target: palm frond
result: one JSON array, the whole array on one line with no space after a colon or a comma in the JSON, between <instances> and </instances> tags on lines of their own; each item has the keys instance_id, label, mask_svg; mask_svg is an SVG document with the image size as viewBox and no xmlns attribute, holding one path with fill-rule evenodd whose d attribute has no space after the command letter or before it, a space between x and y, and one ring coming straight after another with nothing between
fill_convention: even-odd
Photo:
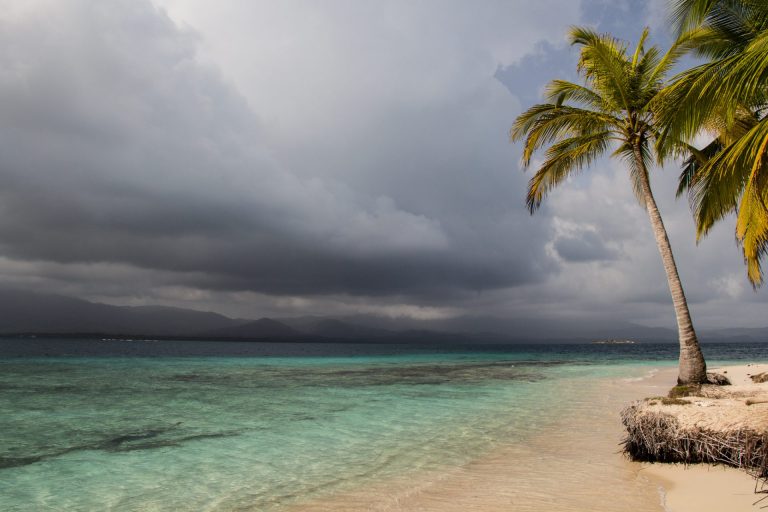
<instances>
[{"instance_id":1,"label":"palm frond","mask_svg":"<svg viewBox=\"0 0 768 512\"><path fill-rule=\"evenodd\" d=\"M768 118L756 123L744 136L740 137L717 154L706 164L714 169L726 170L743 174L745 178L754 181L758 172L762 169L766 156L766 148L768 144Z\"/></svg>"},{"instance_id":2,"label":"palm frond","mask_svg":"<svg viewBox=\"0 0 768 512\"><path fill-rule=\"evenodd\" d=\"M636 47L631 64L633 68L636 68L641 55L643 55L644 51L644 44L649 34L649 28L645 27L637 44Z\"/></svg>"},{"instance_id":3,"label":"palm frond","mask_svg":"<svg viewBox=\"0 0 768 512\"><path fill-rule=\"evenodd\" d=\"M616 119L607 114L565 105L549 104L539 104L532 107L517 118L510 132L510 137L513 142L525 137L525 141L522 161L524 168L528 166L534 153L545 145L569 137L585 136L594 133L610 131L610 127L616 123Z\"/></svg>"},{"instance_id":4,"label":"palm frond","mask_svg":"<svg viewBox=\"0 0 768 512\"><path fill-rule=\"evenodd\" d=\"M605 131L567 138L551 146L546 153L546 158L544 162L534 175L529 182L526 202L529 210L532 213L539 208L544 197L555 187L573 173L582 170L605 152L611 139L611 132Z\"/></svg>"},{"instance_id":5,"label":"palm frond","mask_svg":"<svg viewBox=\"0 0 768 512\"><path fill-rule=\"evenodd\" d=\"M683 167L680 175L678 179L678 187L676 193L676 197L680 197L686 192L693 193L691 190L695 185L699 176L701 176L701 169L707 162L721 151L724 146L720 139L716 139L701 150L697 150L696 153L689 154L683 163Z\"/></svg>"},{"instance_id":6,"label":"palm frond","mask_svg":"<svg viewBox=\"0 0 768 512\"><path fill-rule=\"evenodd\" d=\"M672 5L671 18L672 23L680 35L701 26L710 26L715 28L723 34L742 35L746 32L753 30L763 30L768 22L768 6L764 0L675 0Z\"/></svg>"},{"instance_id":7,"label":"palm frond","mask_svg":"<svg viewBox=\"0 0 768 512\"><path fill-rule=\"evenodd\" d=\"M572 27L570 34L570 40L572 45L580 46L580 57L577 69L593 84L593 88L602 97L621 107L625 111L631 110L630 98L628 94L628 69L630 65L626 55L626 45L619 40L607 35L602 35L589 28L579 27Z\"/></svg>"},{"instance_id":8,"label":"palm frond","mask_svg":"<svg viewBox=\"0 0 768 512\"><path fill-rule=\"evenodd\" d=\"M628 167L629 171L629 175L635 197L638 203L645 208L647 199L642 184L642 177L641 173L645 173L652 164L653 158L651 151L647 143L641 145L641 152L642 164L637 160L634 149L630 143L626 142L616 149L612 156L620 158Z\"/></svg>"},{"instance_id":9,"label":"palm frond","mask_svg":"<svg viewBox=\"0 0 768 512\"><path fill-rule=\"evenodd\" d=\"M694 67L675 77L672 84L665 92L670 106L662 116L662 122L675 138L692 138L715 114L730 124L736 119L740 110L760 108L766 102L768 77L768 1L753 2L746 0L718 0L714 1L682 1L678 5L696 12L706 4L710 10L703 15L693 14L693 18L704 24L681 36L690 39L685 46L693 46L699 53L714 59L709 62Z\"/></svg>"},{"instance_id":10,"label":"palm frond","mask_svg":"<svg viewBox=\"0 0 768 512\"><path fill-rule=\"evenodd\" d=\"M762 283L760 259L765 255L768 244L768 209L765 204L768 193L768 155L765 150L768 145L768 120L756 124L743 136L737 138L729 144L725 144L718 138L701 151L705 158L689 158L685 163L678 187L678 195L687 189L696 222L698 240L706 235L717 222L733 212L737 212L736 237L743 251L749 280L755 285Z\"/></svg>"},{"instance_id":11,"label":"palm frond","mask_svg":"<svg viewBox=\"0 0 768 512\"><path fill-rule=\"evenodd\" d=\"M558 105L562 105L569 102L584 105L589 108L595 110L600 110L605 106L606 102L598 93L585 86L562 80L552 80L545 88L544 96L548 102Z\"/></svg>"},{"instance_id":12,"label":"palm frond","mask_svg":"<svg viewBox=\"0 0 768 512\"><path fill-rule=\"evenodd\" d=\"M670 139L690 139L704 129L717 135L712 143L686 160L679 180L678 195L687 190L697 227L697 237L705 236L715 223L733 211L737 211L736 238L743 251L749 279L755 286L762 282L760 259L765 255L768 244L768 210L765 203L768 192L768 29L768 3L764 0L675 0L673 14L682 38L689 37L694 53L710 60L678 75L662 95L663 101L657 106L664 129L657 144L662 152Z\"/></svg>"},{"instance_id":13,"label":"palm frond","mask_svg":"<svg viewBox=\"0 0 768 512\"><path fill-rule=\"evenodd\" d=\"M702 24L718 0L677 0L673 2L671 13L671 20L672 24L680 34L688 31Z\"/></svg>"},{"instance_id":14,"label":"palm frond","mask_svg":"<svg viewBox=\"0 0 768 512\"><path fill-rule=\"evenodd\" d=\"M749 278L754 286L759 286L763 281L761 265L760 261L768 251L768 210L766 206L766 195L764 182L759 184L750 182L746 187L739 206L736 227L736 237L742 248Z\"/></svg>"},{"instance_id":15,"label":"palm frond","mask_svg":"<svg viewBox=\"0 0 768 512\"><path fill-rule=\"evenodd\" d=\"M682 35L674 42L663 56L657 57L658 52L647 57L649 61L648 66L649 74L646 81L656 83L666 76L682 56L698 46L703 35L700 30L693 30Z\"/></svg>"}]
</instances>

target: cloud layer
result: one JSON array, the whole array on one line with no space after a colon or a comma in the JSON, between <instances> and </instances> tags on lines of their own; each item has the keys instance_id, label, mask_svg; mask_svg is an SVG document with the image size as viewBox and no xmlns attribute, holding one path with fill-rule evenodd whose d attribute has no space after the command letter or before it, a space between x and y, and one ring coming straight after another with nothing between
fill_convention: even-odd
<instances>
[{"instance_id":1,"label":"cloud layer","mask_svg":"<svg viewBox=\"0 0 768 512\"><path fill-rule=\"evenodd\" d=\"M56 291L119 303L162 303L205 308L241 315L354 312L434 316L471 313L546 315L613 311L625 318L660 324L668 323L665 284L649 230L618 164L603 162L591 177L580 178L554 195L541 213L529 218L523 202L526 177L518 169L519 149L507 143L507 129L521 108L535 100L545 80L573 72L574 52L564 44L563 33L569 24L593 22L614 30L634 15L638 25L660 19L656 7L639 10L631 3L541 1L522 7L516 2L361 2L150 0L33 0L22 4L5 0L0 18L0 273L1 284ZM760 303L744 286L737 256L726 228L703 250L694 248L686 206L660 194L695 306L713 316L722 304ZM675 177L672 170L658 184L670 190Z\"/></svg>"}]
</instances>

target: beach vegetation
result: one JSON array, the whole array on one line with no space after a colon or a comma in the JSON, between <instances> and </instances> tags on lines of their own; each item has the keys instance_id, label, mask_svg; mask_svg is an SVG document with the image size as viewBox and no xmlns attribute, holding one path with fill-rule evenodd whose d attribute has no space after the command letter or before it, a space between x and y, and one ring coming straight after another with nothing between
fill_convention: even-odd
<instances>
[{"instance_id":1,"label":"beach vegetation","mask_svg":"<svg viewBox=\"0 0 768 512\"><path fill-rule=\"evenodd\" d=\"M672 387L668 393L668 398L673 399L682 397L695 396L699 395L701 392L701 385L679 385Z\"/></svg>"},{"instance_id":2,"label":"beach vegetation","mask_svg":"<svg viewBox=\"0 0 768 512\"><path fill-rule=\"evenodd\" d=\"M664 405L690 405L691 402L677 398L673 398L657 396L644 399L650 406L659 404Z\"/></svg>"},{"instance_id":3,"label":"beach vegetation","mask_svg":"<svg viewBox=\"0 0 768 512\"><path fill-rule=\"evenodd\" d=\"M691 402L678 398L661 397L660 402L663 405L691 405Z\"/></svg>"},{"instance_id":4,"label":"beach vegetation","mask_svg":"<svg viewBox=\"0 0 768 512\"><path fill-rule=\"evenodd\" d=\"M677 140L693 140L697 137L708 136L709 141L699 149L692 149L685 161L679 182L678 195L687 193L695 219L697 238L703 238L717 222L735 213L735 232L737 242L742 249L748 278L755 287L764 282L761 261L768 250L768 2L764 0L673 0L673 19L679 34L678 45L687 48L705 61L679 74L665 90L659 110L663 130L657 150L663 155L678 148Z\"/></svg>"},{"instance_id":5,"label":"beach vegetation","mask_svg":"<svg viewBox=\"0 0 768 512\"><path fill-rule=\"evenodd\" d=\"M571 43L580 49L578 68L582 83L559 80L551 81L545 91L545 103L535 105L518 116L511 130L511 141L524 140L522 162L525 169L531 165L535 153L543 150L543 160L528 183L527 205L531 214L537 210L548 193L571 176L588 167L607 152L625 163L629 179L638 200L647 212L663 263L677 318L680 349L678 382L683 385L706 382L706 366L693 325L671 246L651 188L649 169L664 156L686 154L690 149L688 145L667 135L664 155L657 154L656 149L661 132L655 109L668 72L682 54L688 49L682 40L663 53L656 47L646 47L647 28L633 51L629 52L625 42L606 34L600 34L589 28L573 27L569 35Z\"/></svg>"}]
</instances>

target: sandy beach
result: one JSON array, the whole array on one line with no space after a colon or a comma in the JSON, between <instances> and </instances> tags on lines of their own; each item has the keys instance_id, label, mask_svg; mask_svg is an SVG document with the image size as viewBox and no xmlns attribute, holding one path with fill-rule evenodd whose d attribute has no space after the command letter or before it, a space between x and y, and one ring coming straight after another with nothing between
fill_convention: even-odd
<instances>
[{"instance_id":1,"label":"sandy beach","mask_svg":"<svg viewBox=\"0 0 768 512\"><path fill-rule=\"evenodd\" d=\"M638 379L614 379L606 382L596 395L589 397L575 415L532 436L526 443L497 450L465 466L401 481L391 481L299 506L292 510L307 512L375 510L380 511L550 511L559 512L600 511L743 512L760 509L753 504L764 495L754 493L756 481L741 470L719 466L704 465L646 464L631 462L619 451L619 444L623 431L617 415L620 408L631 401L650 396L665 395L675 381L676 367L649 371L646 377ZM768 370L768 365L743 366L723 368L735 386L754 387L747 374Z\"/></svg>"},{"instance_id":2,"label":"sandy beach","mask_svg":"<svg viewBox=\"0 0 768 512\"><path fill-rule=\"evenodd\" d=\"M720 465L701 464L685 466L681 464L643 464L642 474L657 482L663 490L663 498L666 510L673 512L694 512L721 511L744 512L758 510L768 504L768 498L759 501L768 494L755 494L756 480L741 470ZM758 384L753 383L749 376L768 371L768 364L747 364L710 369L728 377L732 384L728 389L730 393L747 395L768 393L768 383ZM753 405L751 410L743 405L743 400L733 400L733 407L738 407L739 411L711 416L722 416L717 421L732 421L734 417L745 424L753 420L764 421L765 415L761 414L766 404Z\"/></svg>"}]
</instances>

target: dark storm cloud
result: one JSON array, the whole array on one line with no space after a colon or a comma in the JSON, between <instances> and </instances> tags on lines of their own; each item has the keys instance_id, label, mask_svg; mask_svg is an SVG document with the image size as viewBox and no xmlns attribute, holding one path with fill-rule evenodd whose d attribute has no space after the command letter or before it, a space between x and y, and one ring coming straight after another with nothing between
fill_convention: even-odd
<instances>
[{"instance_id":1,"label":"dark storm cloud","mask_svg":"<svg viewBox=\"0 0 768 512\"><path fill-rule=\"evenodd\" d=\"M566 236L558 237L554 243L554 247L560 257L567 261L572 262L602 261L615 259L618 255L616 251L606 246L603 240L597 233L588 231L582 233L578 236Z\"/></svg>"},{"instance_id":2,"label":"dark storm cloud","mask_svg":"<svg viewBox=\"0 0 768 512\"><path fill-rule=\"evenodd\" d=\"M22 9L2 25L0 100L0 245L3 255L16 260L74 264L116 263L169 273L180 285L216 290L248 290L271 294L344 294L372 296L394 294L422 299L541 281L554 264L543 254L547 235L540 222L519 222L521 185L504 138L515 103L488 74L486 84L472 86L444 102L415 112L410 107L388 113L355 134L327 134L329 160L311 159L313 142L302 140L311 158L295 158L304 148L276 141L245 99L214 70L196 59L197 34L179 29L163 12L144 1L125 0L106 3L79 1L46 3L47 9ZM323 169L343 161L343 173Z\"/></svg>"},{"instance_id":3,"label":"dark storm cloud","mask_svg":"<svg viewBox=\"0 0 768 512\"><path fill-rule=\"evenodd\" d=\"M587 23L632 39L651 18L660 18L665 0L612 2L543 0L527 5L506 1L345 2L227 0L224 6L207 0L29 0L0 2L0 198L0 284L127 304L158 303L217 310L240 316L375 313L431 318L465 314L534 316L603 314L651 324L673 323L662 269L644 211L638 207L621 164L601 161L553 193L535 216L528 215L524 203L527 176L519 170L520 147L507 141L509 126L521 109L538 100L542 85L552 78L574 78L577 54L563 39L569 24ZM707 313L710 324L739 317L745 325L762 318L765 294L756 295L747 286L730 227L718 228L697 249L688 206L674 200L675 172L653 173L654 186L695 314Z\"/></svg>"}]
</instances>

